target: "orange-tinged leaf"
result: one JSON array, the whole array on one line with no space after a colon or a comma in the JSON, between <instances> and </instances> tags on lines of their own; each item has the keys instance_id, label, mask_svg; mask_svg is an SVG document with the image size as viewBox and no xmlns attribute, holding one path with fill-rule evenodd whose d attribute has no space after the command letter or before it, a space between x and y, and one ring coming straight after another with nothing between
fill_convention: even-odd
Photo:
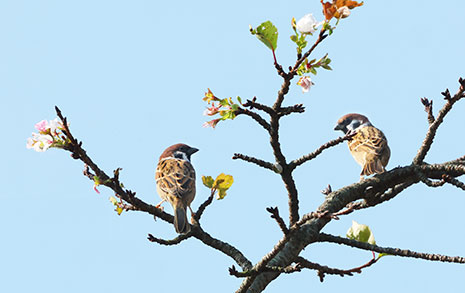
<instances>
[{"instance_id":1,"label":"orange-tinged leaf","mask_svg":"<svg viewBox=\"0 0 465 293\"><path fill-rule=\"evenodd\" d=\"M210 101L215 101L220 100L215 96L214 95L210 89L208 87L208 91L205 93L205 97L202 99L208 103L212 102Z\"/></svg>"},{"instance_id":2,"label":"orange-tinged leaf","mask_svg":"<svg viewBox=\"0 0 465 293\"><path fill-rule=\"evenodd\" d=\"M339 8L343 7L344 6L348 7L350 9L354 9L352 8L358 7L363 5L363 1L359 3L357 1L347 0L336 0L336 7Z\"/></svg>"},{"instance_id":3,"label":"orange-tinged leaf","mask_svg":"<svg viewBox=\"0 0 465 293\"><path fill-rule=\"evenodd\" d=\"M333 17L340 18L340 13L338 10L343 7L347 7L348 9L352 9L363 5L363 1L359 3L359 2L351 0L334 0L331 2L323 2L323 0L319 0L323 6L323 14L325 15L325 19L328 20L332 19Z\"/></svg>"},{"instance_id":4,"label":"orange-tinged leaf","mask_svg":"<svg viewBox=\"0 0 465 293\"><path fill-rule=\"evenodd\" d=\"M334 15L337 10L334 4L329 2L323 2L323 0L320 0L320 1L323 6L323 14L325 15L325 19L328 20L330 20Z\"/></svg>"}]
</instances>

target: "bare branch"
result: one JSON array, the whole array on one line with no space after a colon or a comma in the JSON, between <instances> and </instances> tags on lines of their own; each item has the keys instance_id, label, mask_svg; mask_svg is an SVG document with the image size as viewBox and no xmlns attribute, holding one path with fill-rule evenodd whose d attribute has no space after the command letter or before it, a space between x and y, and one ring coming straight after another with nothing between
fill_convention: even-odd
<instances>
[{"instance_id":1,"label":"bare branch","mask_svg":"<svg viewBox=\"0 0 465 293\"><path fill-rule=\"evenodd\" d=\"M288 115L292 113L304 113L305 111L305 107L302 105L304 104L297 104L292 106L281 108L280 111L278 113L279 116L284 116Z\"/></svg>"},{"instance_id":2,"label":"bare branch","mask_svg":"<svg viewBox=\"0 0 465 293\"><path fill-rule=\"evenodd\" d=\"M465 183L462 182L448 175L444 175L443 178L444 181L452 185L465 191Z\"/></svg>"},{"instance_id":3,"label":"bare branch","mask_svg":"<svg viewBox=\"0 0 465 293\"><path fill-rule=\"evenodd\" d=\"M247 100L247 102L242 105L245 107L249 107L251 111L252 110L255 108L263 111L270 115L275 115L276 113L272 108L266 105L256 102L256 97L255 97L251 100Z\"/></svg>"},{"instance_id":4,"label":"bare branch","mask_svg":"<svg viewBox=\"0 0 465 293\"><path fill-rule=\"evenodd\" d=\"M171 240L167 240L159 238L154 237L152 234L148 234L148 240L152 242L155 242L161 245L168 245L166 246L172 245L176 245L185 240L193 236L193 234L191 230L190 232L189 232L185 234L181 234L175 238Z\"/></svg>"},{"instance_id":5,"label":"bare branch","mask_svg":"<svg viewBox=\"0 0 465 293\"><path fill-rule=\"evenodd\" d=\"M269 162L259 159L238 153L235 153L232 158L234 160L239 159L243 160L247 162L253 163L259 166L264 168L269 169L275 172L277 171L275 165Z\"/></svg>"},{"instance_id":6,"label":"bare branch","mask_svg":"<svg viewBox=\"0 0 465 293\"><path fill-rule=\"evenodd\" d=\"M211 192L210 196L200 205L198 209L193 216L194 221L198 223L203 213L207 206L208 206L212 203L216 190L217 189L212 189Z\"/></svg>"},{"instance_id":7,"label":"bare branch","mask_svg":"<svg viewBox=\"0 0 465 293\"><path fill-rule=\"evenodd\" d=\"M270 267L265 267L260 271L253 270L249 270L241 272L237 271L237 270L233 264L229 270L230 275L234 276L238 278L242 278L246 277L255 276L260 273L265 272L275 272L284 273L288 274L301 271L301 268L297 266L277 267L276 266Z\"/></svg>"},{"instance_id":8,"label":"bare branch","mask_svg":"<svg viewBox=\"0 0 465 293\"><path fill-rule=\"evenodd\" d=\"M289 164L289 169L294 170L297 166L301 165L306 162L315 158L324 151L324 150L337 145L347 140L350 140L355 134L355 132L351 132L347 134L336 139L330 141L326 143L321 146L316 150L309 154L301 157L301 158L294 160Z\"/></svg>"},{"instance_id":9,"label":"bare branch","mask_svg":"<svg viewBox=\"0 0 465 293\"><path fill-rule=\"evenodd\" d=\"M226 255L230 257L244 270L248 270L252 269L252 263L237 249L233 246L229 244L218 239L216 239L211 236L198 225L193 225L191 231L193 234L193 236L201 241L205 244L220 251Z\"/></svg>"},{"instance_id":10,"label":"bare branch","mask_svg":"<svg viewBox=\"0 0 465 293\"><path fill-rule=\"evenodd\" d=\"M278 208L276 207L269 207L265 209L270 213L271 213L271 218L275 219L283 233L285 235L289 233L289 230L286 225L283 219L280 217Z\"/></svg>"},{"instance_id":11,"label":"bare branch","mask_svg":"<svg viewBox=\"0 0 465 293\"><path fill-rule=\"evenodd\" d=\"M342 277L347 276L353 276L353 273L361 273L362 269L366 268L372 265L380 259L375 257L374 255L370 261L363 265L355 268L344 270L321 265L317 263L311 262L302 257L298 257L295 262L298 264L298 267L310 269L318 271L318 275L320 279L320 283L324 281L325 274L338 275Z\"/></svg>"},{"instance_id":12,"label":"bare branch","mask_svg":"<svg viewBox=\"0 0 465 293\"><path fill-rule=\"evenodd\" d=\"M246 115L252 118L253 119L265 129L269 132L270 130L270 124L265 120L258 114L254 112L244 108L238 108L236 112L235 112L237 116L241 115Z\"/></svg>"},{"instance_id":13,"label":"bare branch","mask_svg":"<svg viewBox=\"0 0 465 293\"><path fill-rule=\"evenodd\" d=\"M325 195L329 195L332 191L332 188L330 184L329 183L325 189L320 192Z\"/></svg>"},{"instance_id":14,"label":"bare branch","mask_svg":"<svg viewBox=\"0 0 465 293\"><path fill-rule=\"evenodd\" d=\"M436 133L438 128L442 123L444 118L447 114L452 108L455 102L459 100L464 97L465 86L465 82L461 77L459 80L460 85L459 89L456 94L452 97L450 96L449 89L442 93L445 97L446 102L442 109L440 110L436 119L430 126L425 138L417 154L413 160L413 164L421 164L426 156L427 153L431 147Z\"/></svg>"},{"instance_id":15,"label":"bare branch","mask_svg":"<svg viewBox=\"0 0 465 293\"><path fill-rule=\"evenodd\" d=\"M456 263L465 263L465 257L455 256L456 257L437 254L422 253L404 249L386 247L382 247L375 245L337 236L329 235L331 234L320 233L318 240L320 242L328 242L347 245L348 246L357 248L365 250L374 251L380 253L384 253L403 257L418 258L431 261L436 261Z\"/></svg>"},{"instance_id":16,"label":"bare branch","mask_svg":"<svg viewBox=\"0 0 465 293\"><path fill-rule=\"evenodd\" d=\"M426 98L422 98L421 101L425 108L425 112L428 114L427 118L430 125L434 123L435 119L432 111L433 107L433 101Z\"/></svg>"}]
</instances>

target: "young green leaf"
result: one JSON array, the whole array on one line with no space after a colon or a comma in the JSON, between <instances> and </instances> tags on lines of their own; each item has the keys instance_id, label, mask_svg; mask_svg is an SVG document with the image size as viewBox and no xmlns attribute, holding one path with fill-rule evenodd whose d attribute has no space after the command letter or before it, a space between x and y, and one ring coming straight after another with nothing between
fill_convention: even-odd
<instances>
[{"instance_id":1,"label":"young green leaf","mask_svg":"<svg viewBox=\"0 0 465 293\"><path fill-rule=\"evenodd\" d=\"M211 189L213 186L214 181L212 177L210 176L202 176L202 181L203 183L206 187Z\"/></svg>"},{"instance_id":2,"label":"young green leaf","mask_svg":"<svg viewBox=\"0 0 465 293\"><path fill-rule=\"evenodd\" d=\"M275 51L277 47L278 32L276 27L269 21L266 21L261 24L255 29L254 30L251 26L250 28L250 32L254 35L256 35L258 39L264 43L267 47L273 51Z\"/></svg>"},{"instance_id":3,"label":"young green leaf","mask_svg":"<svg viewBox=\"0 0 465 293\"><path fill-rule=\"evenodd\" d=\"M346 234L347 238L356 240L358 241L376 245L376 244L373 233L367 225L360 224L354 221L352 221L352 225L349 229Z\"/></svg>"}]
</instances>

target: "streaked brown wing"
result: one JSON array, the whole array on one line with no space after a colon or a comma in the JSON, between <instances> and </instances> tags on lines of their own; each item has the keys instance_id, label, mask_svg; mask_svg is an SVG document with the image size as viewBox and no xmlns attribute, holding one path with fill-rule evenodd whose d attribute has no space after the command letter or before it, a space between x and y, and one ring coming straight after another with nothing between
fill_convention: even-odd
<instances>
[{"instance_id":1,"label":"streaked brown wing","mask_svg":"<svg viewBox=\"0 0 465 293\"><path fill-rule=\"evenodd\" d=\"M356 153L362 153L371 154L375 156L378 156L385 152L387 147L387 141L384 135L380 130L376 128L371 126L367 126L362 128L358 130L356 134L349 142L349 148L351 152Z\"/></svg>"},{"instance_id":2,"label":"streaked brown wing","mask_svg":"<svg viewBox=\"0 0 465 293\"><path fill-rule=\"evenodd\" d=\"M195 191L195 171L193 167L189 161L172 158L161 160L158 164L155 177L157 182L158 187L164 192L175 196L179 198L183 198L187 194L189 194Z\"/></svg>"}]
</instances>

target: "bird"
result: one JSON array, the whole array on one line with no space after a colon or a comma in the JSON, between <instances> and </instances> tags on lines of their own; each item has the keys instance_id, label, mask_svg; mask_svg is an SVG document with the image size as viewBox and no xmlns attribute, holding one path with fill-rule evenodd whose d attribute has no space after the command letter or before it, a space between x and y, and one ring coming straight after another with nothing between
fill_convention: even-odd
<instances>
[{"instance_id":1,"label":"bird","mask_svg":"<svg viewBox=\"0 0 465 293\"><path fill-rule=\"evenodd\" d=\"M349 149L356 162L362 166L362 170L360 174L361 181L366 176L377 173L383 173L388 163L390 156L390 149L386 138L382 131L372 125L366 116L355 113L351 113L343 116L338 120L334 130L340 130L345 134L354 133L354 136L349 139L348 142Z\"/></svg>"},{"instance_id":2,"label":"bird","mask_svg":"<svg viewBox=\"0 0 465 293\"><path fill-rule=\"evenodd\" d=\"M184 234L190 232L190 225L188 221L186 209L189 208L192 215L194 214L190 206L195 196L196 191L195 182L196 177L194 168L190 161L192 154L196 153L198 149L182 143L178 143L166 148L159 158L155 174L155 178L157 187L157 192L162 200L156 207L160 207L163 202L168 201L173 208L174 216L174 225L175 229L178 234Z\"/></svg>"}]
</instances>

